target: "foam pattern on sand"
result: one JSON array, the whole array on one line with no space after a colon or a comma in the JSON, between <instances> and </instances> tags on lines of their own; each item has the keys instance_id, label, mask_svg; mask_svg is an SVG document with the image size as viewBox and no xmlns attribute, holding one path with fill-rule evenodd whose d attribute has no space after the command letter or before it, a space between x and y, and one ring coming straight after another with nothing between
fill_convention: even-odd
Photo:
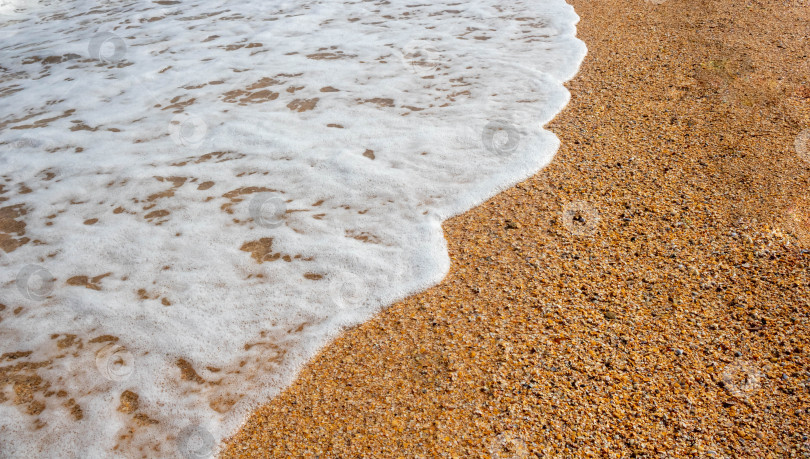
<instances>
[{"instance_id":1,"label":"foam pattern on sand","mask_svg":"<svg viewBox=\"0 0 810 459\"><path fill-rule=\"evenodd\" d=\"M575 37L576 13L561 0L440 2L388 1L241 2L216 0L138 2L10 1L0 8L0 246L5 252L0 259L0 455L71 457L204 455L243 422L250 409L276 395L315 352L343 329L366 320L385 305L439 281L450 266L440 223L537 171L551 160L559 141L542 128L569 100L562 82L574 76L586 49Z\"/></svg>"}]
</instances>

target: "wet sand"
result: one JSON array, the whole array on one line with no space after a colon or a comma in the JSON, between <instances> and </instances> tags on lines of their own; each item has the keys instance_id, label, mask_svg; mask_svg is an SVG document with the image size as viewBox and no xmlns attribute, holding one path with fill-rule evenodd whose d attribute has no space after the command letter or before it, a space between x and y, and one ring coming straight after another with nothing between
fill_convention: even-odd
<instances>
[{"instance_id":1,"label":"wet sand","mask_svg":"<svg viewBox=\"0 0 810 459\"><path fill-rule=\"evenodd\" d=\"M442 284L388 308L374 319L344 334L306 366L293 386L254 413L239 433L225 443L223 457L625 457L806 457L810 450L810 156L795 139L810 123L810 5L795 2L573 0L581 19L578 35L590 49L579 75L567 85L573 94L570 105L548 126L563 143L550 167L444 225L453 267Z\"/></svg>"}]
</instances>

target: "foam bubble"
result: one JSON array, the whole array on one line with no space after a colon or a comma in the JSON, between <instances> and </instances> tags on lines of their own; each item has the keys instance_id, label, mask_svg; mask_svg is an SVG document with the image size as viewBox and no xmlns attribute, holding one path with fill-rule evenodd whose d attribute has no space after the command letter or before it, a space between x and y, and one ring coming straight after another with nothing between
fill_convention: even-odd
<instances>
[{"instance_id":1,"label":"foam bubble","mask_svg":"<svg viewBox=\"0 0 810 459\"><path fill-rule=\"evenodd\" d=\"M302 364L345 328L365 321L384 306L438 282L450 267L440 223L532 174L551 161L560 141L543 127L569 100L562 82L575 75L586 49L575 37L576 13L561 0L432 2L418 6L403 0L379 3L307 2L243 2L200 0L176 9L145 1L128 3L73 0L20 5L2 11L3 104L0 108L0 182L19 231L10 235L15 249L0 260L2 317L0 346L18 358L0 364L15 377L43 383L31 387L31 397L0 402L0 440L10 455L103 457L111 455L166 457L215 453L215 443L234 431L256 404L267 401L292 381Z\"/></svg>"}]
</instances>

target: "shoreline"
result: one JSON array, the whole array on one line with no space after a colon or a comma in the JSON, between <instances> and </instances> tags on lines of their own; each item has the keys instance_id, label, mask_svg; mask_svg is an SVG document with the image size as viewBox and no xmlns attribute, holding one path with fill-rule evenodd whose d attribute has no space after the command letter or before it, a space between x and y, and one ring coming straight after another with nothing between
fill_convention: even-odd
<instances>
[{"instance_id":1,"label":"shoreline","mask_svg":"<svg viewBox=\"0 0 810 459\"><path fill-rule=\"evenodd\" d=\"M810 44L802 40L810 12L799 4L719 1L690 4L674 0L664 2L571 0L580 19L577 36L588 45L588 55L568 87L572 100L547 126L563 143L552 163L539 173L443 225L451 261L450 272L440 284L385 309L369 321L344 333L306 365L293 385L254 413L236 435L224 442L222 457L307 456L349 457L547 455L551 457L644 455L759 457L810 454L810 441L802 435L810 430L810 197L810 165L795 148L797 135L810 126Z\"/></svg>"}]
</instances>

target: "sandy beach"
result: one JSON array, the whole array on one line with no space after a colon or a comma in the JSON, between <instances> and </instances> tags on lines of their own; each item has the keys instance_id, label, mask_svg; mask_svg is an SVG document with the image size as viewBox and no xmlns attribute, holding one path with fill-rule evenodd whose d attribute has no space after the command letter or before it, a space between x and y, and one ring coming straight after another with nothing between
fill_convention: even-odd
<instances>
[{"instance_id":1,"label":"sandy beach","mask_svg":"<svg viewBox=\"0 0 810 459\"><path fill-rule=\"evenodd\" d=\"M581 19L577 33L589 49L579 74L567 85L573 97L567 108L547 126L563 143L552 164L533 177L443 225L452 261L450 273L439 285L388 308L372 320L345 333L305 367L296 383L255 413L224 446L224 457L808 457L810 449L810 158L799 135L810 126L810 6L794 1L571 1Z\"/></svg>"}]
</instances>

